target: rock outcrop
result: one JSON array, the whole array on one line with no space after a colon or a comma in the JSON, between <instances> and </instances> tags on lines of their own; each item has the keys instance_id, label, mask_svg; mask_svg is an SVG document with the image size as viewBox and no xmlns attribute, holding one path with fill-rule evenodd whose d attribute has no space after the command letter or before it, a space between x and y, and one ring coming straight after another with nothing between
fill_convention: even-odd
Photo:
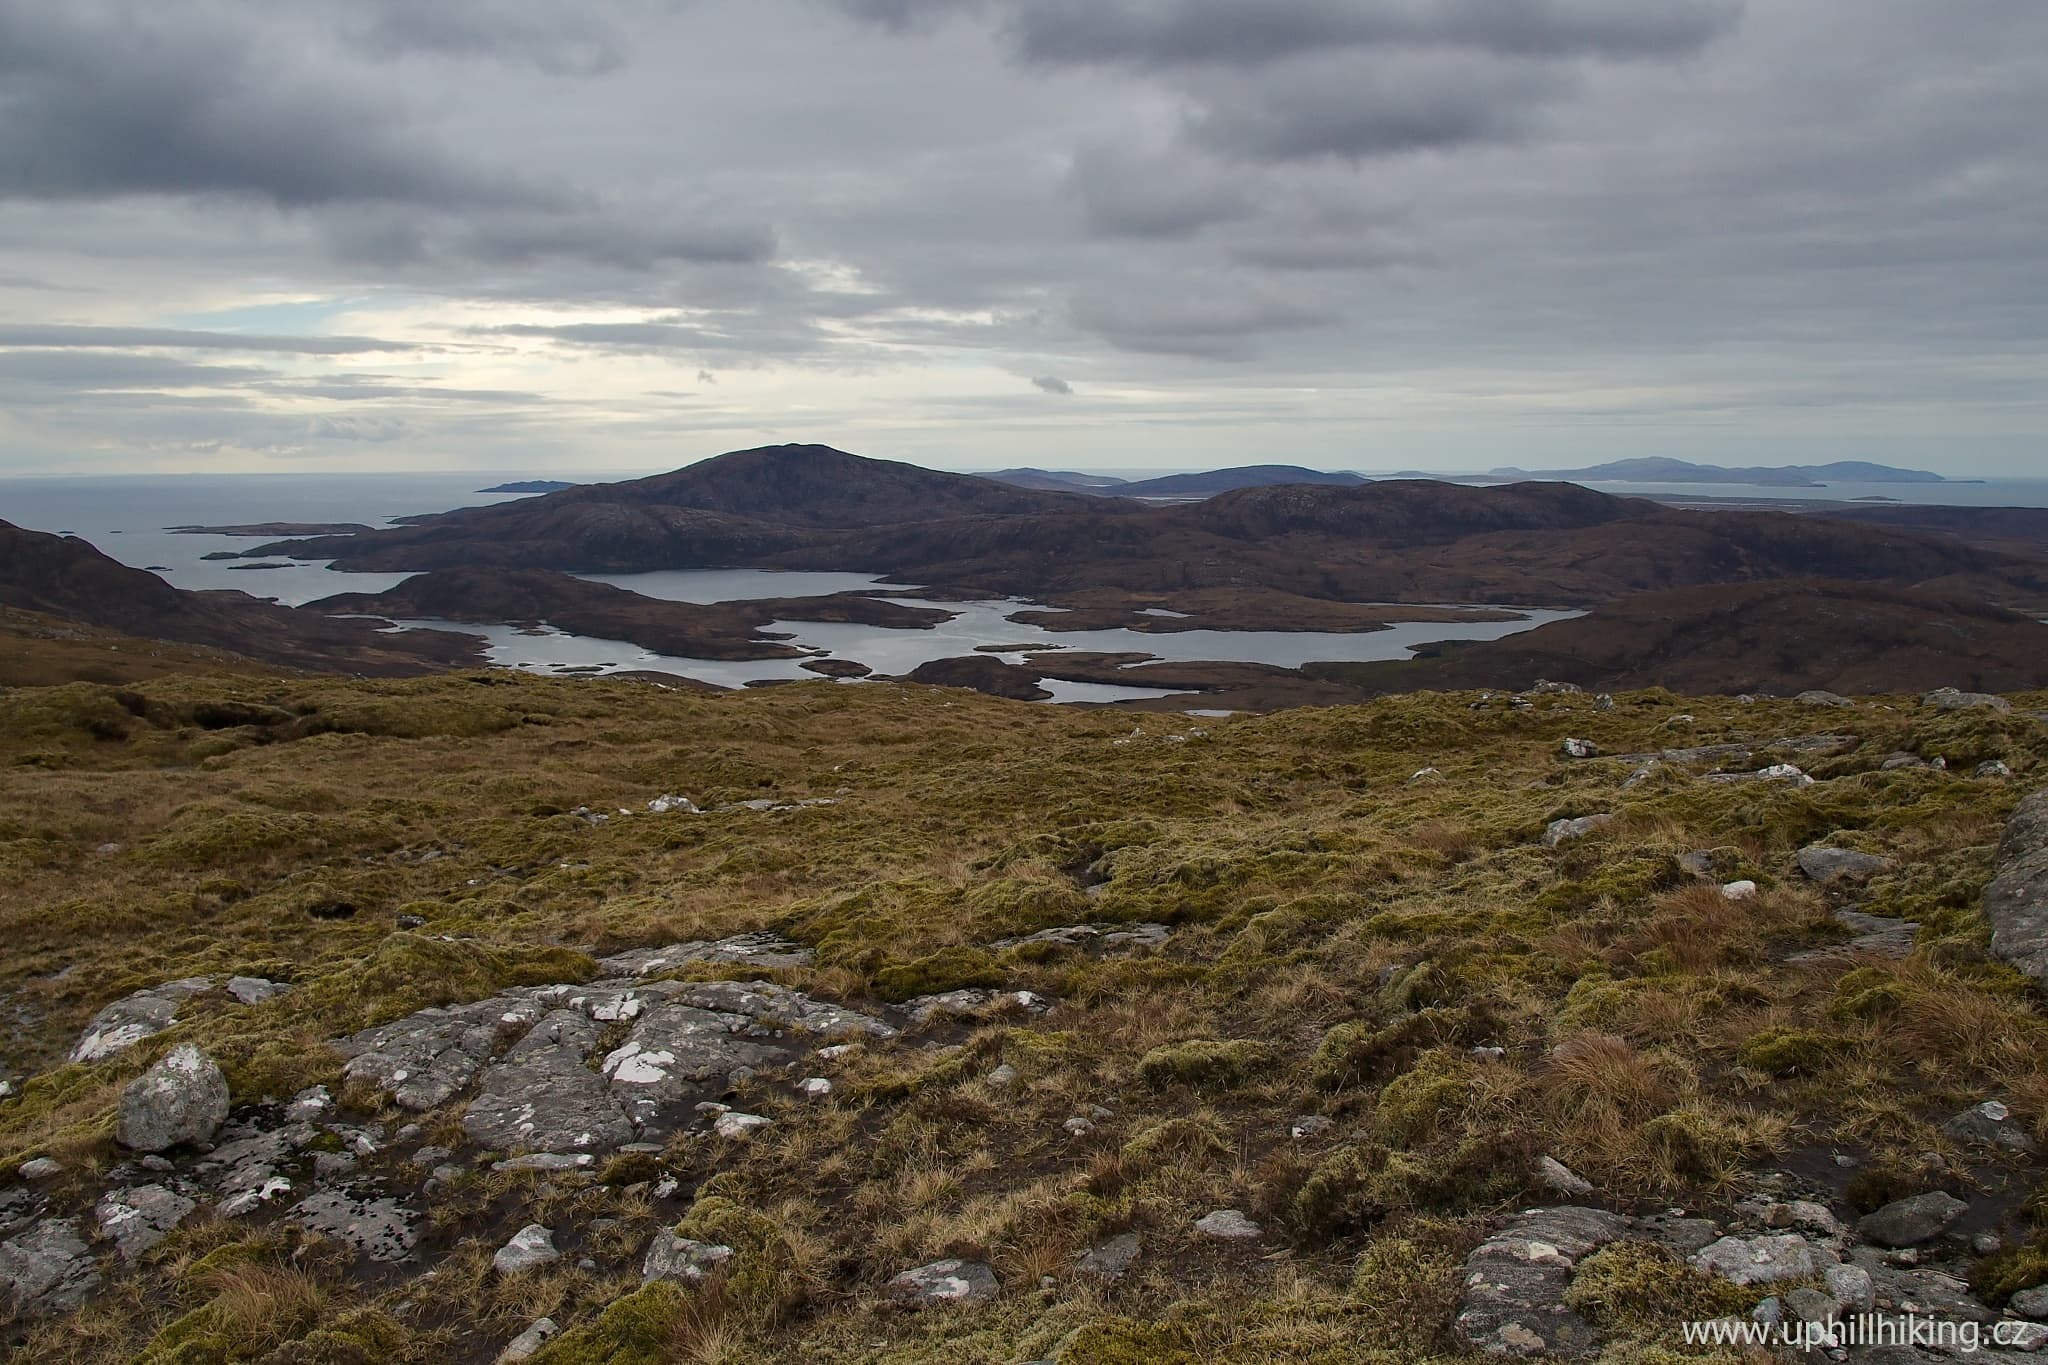
<instances>
[{"instance_id":1,"label":"rock outcrop","mask_svg":"<svg viewBox=\"0 0 2048 1365\"><path fill-rule=\"evenodd\" d=\"M1984 892L1983 909L1992 927L1991 952L2037 980L2048 980L2048 788L2027 796L2012 813L1997 852L1996 874Z\"/></svg>"}]
</instances>

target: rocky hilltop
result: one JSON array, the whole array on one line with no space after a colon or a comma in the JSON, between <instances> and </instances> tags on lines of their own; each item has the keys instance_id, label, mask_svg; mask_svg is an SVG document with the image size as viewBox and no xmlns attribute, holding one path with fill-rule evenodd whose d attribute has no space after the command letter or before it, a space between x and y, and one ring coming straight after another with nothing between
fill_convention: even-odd
<instances>
[{"instance_id":1,"label":"rocky hilltop","mask_svg":"<svg viewBox=\"0 0 2048 1365\"><path fill-rule=\"evenodd\" d=\"M331 559L353 569L402 570L491 565L615 572L734 566L851 570L929 584L1058 600L1060 594L1110 588L1141 592L1247 587L1340 600L1587 605L1635 592L1803 575L1903 584L1967 577L2012 597L2048 601L2048 570L2039 559L1964 545L1954 539L1783 513L1685 511L1554 482L1481 489L1421 480L1393 480L1359 486L1291 485L1237 489L1195 504L1156 506L1129 499L1027 489L808 445L737 452L653 478L574 489L505 505L446 513L403 528L266 545L249 554Z\"/></svg>"},{"instance_id":2,"label":"rocky hilltop","mask_svg":"<svg viewBox=\"0 0 2048 1365\"><path fill-rule=\"evenodd\" d=\"M0 1333L23 1360L361 1362L1186 1361L1682 1357L1686 1322L1733 1330L1931 1311L2025 1352L2048 1340L2048 1268L2038 1190L2048 1129L2048 999L2042 996L2044 693L1740 700L1547 684L1224 719L1078 712L894 684L711 695L483 673L388 681L190 672L0 692Z\"/></svg>"}]
</instances>

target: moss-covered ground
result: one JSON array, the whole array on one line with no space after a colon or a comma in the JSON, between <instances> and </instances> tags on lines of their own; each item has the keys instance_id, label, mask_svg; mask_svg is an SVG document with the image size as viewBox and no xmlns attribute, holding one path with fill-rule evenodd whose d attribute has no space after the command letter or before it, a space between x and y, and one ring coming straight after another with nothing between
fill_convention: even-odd
<instances>
[{"instance_id":1,"label":"moss-covered ground","mask_svg":"<svg viewBox=\"0 0 2048 1365\"><path fill-rule=\"evenodd\" d=\"M1541 696L1523 710L1462 693L1222 719L1063 709L911 687L819 683L713 697L632 684L478 674L399 682L180 675L0 692L0 1066L22 1092L0 1103L0 1179L32 1155L57 1155L77 1191L109 1164L119 1088L176 1041L199 1040L224 1064L238 1105L340 1078L330 1038L429 1004L480 998L505 985L589 977L594 953L769 928L817 949L816 967L772 973L787 984L862 1006L978 983L1033 989L1060 1005L841 1057L828 1102L744 1096L780 1121L743 1142L688 1137L584 1179L479 1173L436 1201L430 1278L351 1267L334 1246L262 1221L190 1223L72 1319L25 1329L26 1358L59 1361L485 1361L541 1312L568 1328L543 1365L604 1361L1162 1362L1447 1359L1459 1261L1494 1215L1539 1199L1531 1164L1550 1153L1618 1208L1723 1207L1764 1172L1853 1153L1866 1201L1924 1186L1930 1150L1987 1179L1937 1124L1994 1094L2048 1139L2048 1020L2030 983L1990 959L1978 902L2005 813L2048 763L2044 726L2020 714L1933 713L1897 697L1843 710L1639 692L1600 712L1583 696ZM92 1012L133 988L203 973L275 976L297 989L260 1007L197 996L171 1031L96 1067L62 1062ZM1670 764L1624 792L1629 763L1561 757L1567 734L1612 754L1824 731L1853 737L1843 753L1796 759L1822 782L1709 784ZM1849 938L1791 854L1821 839L1897 859L1858 900L1924 925L1910 959L1785 958ZM1661 1340L1659 1318L1714 1296L1680 1267L1612 1256L1583 1292L1632 1360ZM664 1171L684 1184L683 1233L737 1247L733 1273L705 1289L639 1288L637 1251L660 1225L643 1182ZM1005 1288L992 1307L912 1315L887 1307L879 1286L898 1271L950 1255L988 1260ZM574 1210L590 1237L555 1269L503 1285L488 1266L507 1229ZM1174 926L1156 953L991 944L1051 926L1147 921ZM1125 1230L1144 1238L1133 1273L1107 1286L1071 1274L1080 1251ZM651 816L645 803L672 792L709 806L761 797L832 800L790 811ZM1269 1230L1256 1244L1205 1241L1191 1224L1218 1207L1242 1208ZM1676 861L1699 849L1761 894L1728 901ZM1549 821L1604 811L1618 819L1585 840L1544 848ZM2008 1256L1985 1271L2007 1293L2048 1257ZM1899 750L1947 759L1948 769L1879 767ZM1289 1122L1313 1113L1334 1124L1298 1141ZM2023 1195L2036 1173L2024 1164L2001 1173ZM2013 779L1970 775L1998 757Z\"/></svg>"}]
</instances>

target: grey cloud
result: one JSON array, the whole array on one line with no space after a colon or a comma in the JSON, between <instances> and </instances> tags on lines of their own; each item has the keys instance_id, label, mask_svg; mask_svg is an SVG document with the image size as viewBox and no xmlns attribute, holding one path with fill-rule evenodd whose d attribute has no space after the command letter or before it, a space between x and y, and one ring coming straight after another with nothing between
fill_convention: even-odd
<instances>
[{"instance_id":1,"label":"grey cloud","mask_svg":"<svg viewBox=\"0 0 2048 1365\"><path fill-rule=\"evenodd\" d=\"M1337 48L1446 46L1470 48L1509 56L1633 58L1687 56L1733 28L1743 14L1740 0L1446 0L1201 0L1017 0L1008 25L1019 50L1028 60L1068 64L1110 63L1147 67L1190 65L1249 66Z\"/></svg>"},{"instance_id":2,"label":"grey cloud","mask_svg":"<svg viewBox=\"0 0 2048 1365\"><path fill-rule=\"evenodd\" d=\"M353 336L289 336L214 332L166 328L47 324L0 324L0 347L185 349L326 356L343 356L382 352L404 352L420 349L413 344Z\"/></svg>"},{"instance_id":3,"label":"grey cloud","mask_svg":"<svg viewBox=\"0 0 2048 1365\"><path fill-rule=\"evenodd\" d=\"M376 443L386 443L400 439L410 433L410 425L401 419L385 417L323 416L313 419L309 425L309 431L312 436L324 439Z\"/></svg>"},{"instance_id":4,"label":"grey cloud","mask_svg":"<svg viewBox=\"0 0 2048 1365\"><path fill-rule=\"evenodd\" d=\"M1143 291L1128 287L1076 299L1072 312L1075 324L1122 349L1138 353L1217 360L1241 360L1256 354L1263 335L1327 327L1341 320L1342 313L1332 308L1271 295L1216 290L1185 294Z\"/></svg>"},{"instance_id":5,"label":"grey cloud","mask_svg":"<svg viewBox=\"0 0 2048 1365\"><path fill-rule=\"evenodd\" d=\"M171 358L70 349L30 350L0 350L0 380L78 391L234 387L273 376L274 372L260 367L198 364Z\"/></svg>"},{"instance_id":6,"label":"grey cloud","mask_svg":"<svg viewBox=\"0 0 2048 1365\"><path fill-rule=\"evenodd\" d=\"M1359 59L1330 54L1292 62L1284 71L1226 78L1205 90L1200 110L1190 119L1189 132L1196 141L1226 155L1256 161L1288 161L1331 157L1353 159L1519 140L1532 132L1536 111L1571 88L1568 76L1554 69L1471 54L1432 54L1361 64Z\"/></svg>"},{"instance_id":7,"label":"grey cloud","mask_svg":"<svg viewBox=\"0 0 2048 1365\"><path fill-rule=\"evenodd\" d=\"M343 28L352 43L374 56L393 58L422 54L528 62L551 75L592 76L612 72L625 63L626 41L614 26L604 23L591 10L573 6L538 9L509 0L384 0L344 0Z\"/></svg>"},{"instance_id":8,"label":"grey cloud","mask_svg":"<svg viewBox=\"0 0 2048 1365\"><path fill-rule=\"evenodd\" d=\"M736 319L736 330L727 331L674 320L639 322L559 324L504 324L476 330L476 335L547 339L564 345L622 352L766 352L792 354L817 349L822 339L815 329L803 324L783 330L764 329L753 320Z\"/></svg>"},{"instance_id":9,"label":"grey cloud","mask_svg":"<svg viewBox=\"0 0 2048 1365\"><path fill-rule=\"evenodd\" d=\"M0 0L0 197L89 199L138 194L251 194L291 207L350 200L504 205L545 199L530 188L426 149L394 124L383 108L299 74L293 78L262 60L244 31L194 23L180 11L39 4L32 0Z\"/></svg>"},{"instance_id":10,"label":"grey cloud","mask_svg":"<svg viewBox=\"0 0 2048 1365\"><path fill-rule=\"evenodd\" d=\"M1041 376L1031 380L1032 385L1044 393L1061 396L1072 396L1074 392L1073 386L1067 380L1054 376Z\"/></svg>"},{"instance_id":11,"label":"grey cloud","mask_svg":"<svg viewBox=\"0 0 2048 1365\"><path fill-rule=\"evenodd\" d=\"M1141 153L1098 145L1077 153L1069 178L1069 190L1079 198L1090 231L1099 236L1146 238L1180 238L1192 236L1208 227L1249 216L1255 206L1244 188L1218 169L1185 157Z\"/></svg>"}]
</instances>

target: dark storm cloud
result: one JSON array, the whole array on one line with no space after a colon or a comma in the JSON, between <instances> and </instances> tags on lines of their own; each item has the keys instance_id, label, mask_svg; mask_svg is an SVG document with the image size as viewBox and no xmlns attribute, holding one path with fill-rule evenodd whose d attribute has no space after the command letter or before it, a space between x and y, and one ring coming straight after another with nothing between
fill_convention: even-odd
<instances>
[{"instance_id":1,"label":"dark storm cloud","mask_svg":"<svg viewBox=\"0 0 2048 1365\"><path fill-rule=\"evenodd\" d=\"M1359 47L1463 47L1516 57L1617 59L1686 56L1727 31L1741 18L1740 0L1397 0L1057 0L1016 0L1009 24L1020 53L1033 61L1068 64L1109 63L1146 67L1197 65L1252 66L1304 54Z\"/></svg>"},{"instance_id":2,"label":"dark storm cloud","mask_svg":"<svg viewBox=\"0 0 2048 1365\"><path fill-rule=\"evenodd\" d=\"M285 73L262 61L244 33L230 26L195 24L167 8L119 12L91 4L55 6L28 0L0 0L0 198L94 199L134 194L234 194L259 196L289 207L351 200L504 205L545 199L530 188L417 145L380 106L318 82L286 79Z\"/></svg>"},{"instance_id":3,"label":"dark storm cloud","mask_svg":"<svg viewBox=\"0 0 2048 1365\"><path fill-rule=\"evenodd\" d=\"M0 347L181 349L330 356L343 356L383 352L405 352L419 349L415 344L353 336L288 336L227 333L166 328L0 323Z\"/></svg>"}]
</instances>

